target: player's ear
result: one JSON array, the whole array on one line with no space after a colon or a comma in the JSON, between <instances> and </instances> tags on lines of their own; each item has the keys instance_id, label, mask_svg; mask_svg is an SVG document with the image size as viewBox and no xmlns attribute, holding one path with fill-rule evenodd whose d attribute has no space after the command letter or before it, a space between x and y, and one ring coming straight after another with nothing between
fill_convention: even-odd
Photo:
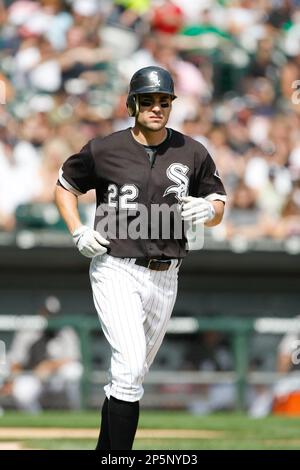
<instances>
[{"instance_id":1,"label":"player's ear","mask_svg":"<svg viewBox=\"0 0 300 470\"><path fill-rule=\"evenodd\" d=\"M129 95L127 99L127 100L126 104L129 116L134 117L138 115L139 110L138 97L135 95Z\"/></svg>"}]
</instances>

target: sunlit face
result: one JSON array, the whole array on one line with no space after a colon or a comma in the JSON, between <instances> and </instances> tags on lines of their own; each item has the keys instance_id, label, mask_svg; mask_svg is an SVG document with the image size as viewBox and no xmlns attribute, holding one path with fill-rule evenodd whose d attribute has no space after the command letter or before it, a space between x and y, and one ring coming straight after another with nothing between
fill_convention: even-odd
<instances>
[{"instance_id":1,"label":"sunlit face","mask_svg":"<svg viewBox=\"0 0 300 470\"><path fill-rule=\"evenodd\" d=\"M151 93L147 94L142 94L137 97L139 105L139 112L137 118L137 124L144 128L148 129L146 130L157 131L163 129L167 122L171 111L172 105L172 98L170 95L162 93Z\"/></svg>"}]
</instances>

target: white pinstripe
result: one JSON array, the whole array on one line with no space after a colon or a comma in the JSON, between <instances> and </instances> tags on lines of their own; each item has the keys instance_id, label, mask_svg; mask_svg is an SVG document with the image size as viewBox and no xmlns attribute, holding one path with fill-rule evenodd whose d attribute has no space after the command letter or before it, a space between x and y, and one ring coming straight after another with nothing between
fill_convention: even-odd
<instances>
[{"instance_id":1,"label":"white pinstripe","mask_svg":"<svg viewBox=\"0 0 300 470\"><path fill-rule=\"evenodd\" d=\"M104 387L107 397L111 395L119 399L133 402L141 399L143 395L143 380L158 351L166 331L168 321L171 315L176 298L177 290L177 260L172 261L172 266L166 271L156 271L135 265L133 259L126 259L114 258L108 255L93 257L90 268L90 276L94 301L103 331L111 347L111 361L109 377L109 383Z\"/></svg>"}]
</instances>

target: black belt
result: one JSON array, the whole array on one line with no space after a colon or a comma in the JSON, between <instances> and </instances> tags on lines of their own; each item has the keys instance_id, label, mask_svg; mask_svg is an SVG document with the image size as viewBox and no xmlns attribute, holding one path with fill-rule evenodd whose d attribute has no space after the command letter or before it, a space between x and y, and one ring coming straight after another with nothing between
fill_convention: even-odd
<instances>
[{"instance_id":1,"label":"black belt","mask_svg":"<svg viewBox=\"0 0 300 470\"><path fill-rule=\"evenodd\" d=\"M171 265L173 260L170 259L168 260L149 259L145 258L138 258L134 261L136 265L145 267L152 270L159 271L165 271L169 269ZM182 260L180 259L176 259L177 263L176 267L180 267Z\"/></svg>"}]
</instances>

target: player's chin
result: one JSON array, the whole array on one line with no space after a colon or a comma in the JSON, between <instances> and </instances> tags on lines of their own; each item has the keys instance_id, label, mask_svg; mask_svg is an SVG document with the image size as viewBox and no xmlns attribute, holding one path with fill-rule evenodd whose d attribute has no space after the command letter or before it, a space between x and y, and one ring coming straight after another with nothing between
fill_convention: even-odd
<instances>
[{"instance_id":1,"label":"player's chin","mask_svg":"<svg viewBox=\"0 0 300 470\"><path fill-rule=\"evenodd\" d=\"M165 120L152 120L152 121L147 123L147 128L154 131L158 131L164 128L165 124L166 124Z\"/></svg>"}]
</instances>

